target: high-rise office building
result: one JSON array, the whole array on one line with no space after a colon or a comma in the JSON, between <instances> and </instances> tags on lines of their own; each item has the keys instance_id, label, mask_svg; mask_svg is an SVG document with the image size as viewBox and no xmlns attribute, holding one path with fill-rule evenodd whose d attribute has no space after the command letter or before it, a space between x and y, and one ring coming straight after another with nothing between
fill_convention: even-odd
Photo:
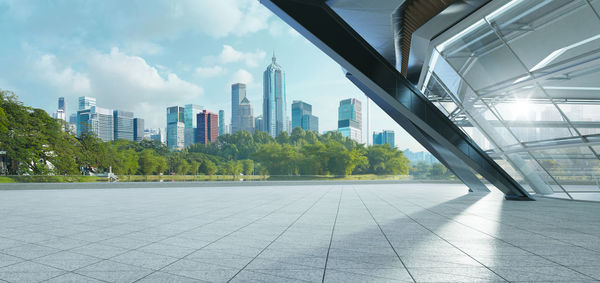
<instances>
[{"instance_id":1,"label":"high-rise office building","mask_svg":"<svg viewBox=\"0 0 600 283\"><path fill-rule=\"evenodd\" d=\"M232 100L231 102L232 106L231 127L231 133L235 133L236 131L240 130L239 110L239 106L244 98L246 97L246 85L242 83L235 83L237 84L232 84L231 88L232 94Z\"/></svg>"},{"instance_id":2,"label":"high-rise office building","mask_svg":"<svg viewBox=\"0 0 600 283\"><path fill-rule=\"evenodd\" d=\"M53 118L58 119L65 121L67 121L67 114L68 116L67 109L67 105L64 97L59 97L58 100L58 106L57 111L53 114Z\"/></svg>"},{"instance_id":3,"label":"high-rise office building","mask_svg":"<svg viewBox=\"0 0 600 283\"><path fill-rule=\"evenodd\" d=\"M196 133L195 133L197 126L196 115L202 112L203 106L192 104L186 104L184 107L184 122L185 126L184 135L184 148L196 142L195 139Z\"/></svg>"},{"instance_id":4,"label":"high-rise office building","mask_svg":"<svg viewBox=\"0 0 600 283\"><path fill-rule=\"evenodd\" d=\"M253 109L247 97L245 97L242 101L239 106L239 118L240 122L239 129L241 130L245 130L253 134L255 125L254 124Z\"/></svg>"},{"instance_id":5,"label":"high-rise office building","mask_svg":"<svg viewBox=\"0 0 600 283\"><path fill-rule=\"evenodd\" d=\"M359 143L362 143L362 109L361 102L355 98L351 98L340 101L338 112L338 130L344 137L349 137Z\"/></svg>"},{"instance_id":6,"label":"high-rise office building","mask_svg":"<svg viewBox=\"0 0 600 283\"><path fill-rule=\"evenodd\" d=\"M255 127L255 131L264 131L263 124L263 119L262 115L258 115L254 120Z\"/></svg>"},{"instance_id":7,"label":"high-rise office building","mask_svg":"<svg viewBox=\"0 0 600 283\"><path fill-rule=\"evenodd\" d=\"M318 117L312 115L312 105L301 101L294 100L292 104L292 129L298 127L302 128L303 130L307 130L314 131L318 132Z\"/></svg>"},{"instance_id":8,"label":"high-rise office building","mask_svg":"<svg viewBox=\"0 0 600 283\"><path fill-rule=\"evenodd\" d=\"M178 106L167 107L167 135L166 133L167 146L172 149L183 149L185 140L184 139L185 128L184 117L184 107Z\"/></svg>"},{"instance_id":9,"label":"high-rise office building","mask_svg":"<svg viewBox=\"0 0 600 283\"><path fill-rule=\"evenodd\" d=\"M200 143L205 144L217 141L218 135L218 119L219 119L218 115L204 109L201 113L197 114L197 123L198 127L196 140Z\"/></svg>"},{"instance_id":10,"label":"high-rise office building","mask_svg":"<svg viewBox=\"0 0 600 283\"><path fill-rule=\"evenodd\" d=\"M276 137L280 133L284 131L289 131L289 118L287 112L287 106L285 88L285 75L280 65L277 64L275 55L273 55L272 62L263 73L263 130L269 133L272 137Z\"/></svg>"},{"instance_id":11,"label":"high-rise office building","mask_svg":"<svg viewBox=\"0 0 600 283\"><path fill-rule=\"evenodd\" d=\"M390 130L384 130L381 132L374 132L373 135L373 144L378 145L389 144L393 149L395 146L395 135L394 131Z\"/></svg>"},{"instance_id":12,"label":"high-rise office building","mask_svg":"<svg viewBox=\"0 0 600 283\"><path fill-rule=\"evenodd\" d=\"M143 140L144 138L144 119L138 118L134 118L133 123L133 137L134 141L139 142Z\"/></svg>"},{"instance_id":13,"label":"high-rise office building","mask_svg":"<svg viewBox=\"0 0 600 283\"><path fill-rule=\"evenodd\" d=\"M113 110L114 128L114 140L123 139L123 140L134 141L134 116L132 112L119 110Z\"/></svg>"},{"instance_id":14,"label":"high-rise office building","mask_svg":"<svg viewBox=\"0 0 600 283\"><path fill-rule=\"evenodd\" d=\"M84 96L82 96L78 98L78 110L90 109L91 107L96 106L96 98Z\"/></svg>"},{"instance_id":15,"label":"high-rise office building","mask_svg":"<svg viewBox=\"0 0 600 283\"><path fill-rule=\"evenodd\" d=\"M97 137L104 141L110 141L114 140L114 124L113 111L109 109L102 108L95 106L91 106L91 108L79 110L77 116L77 134L80 138L83 134L91 132L97 135Z\"/></svg>"},{"instance_id":16,"label":"high-rise office building","mask_svg":"<svg viewBox=\"0 0 600 283\"><path fill-rule=\"evenodd\" d=\"M224 135L225 133L226 128L225 121L225 114L224 110L219 110L218 115L219 115L219 119L218 132L219 136Z\"/></svg>"}]
</instances>

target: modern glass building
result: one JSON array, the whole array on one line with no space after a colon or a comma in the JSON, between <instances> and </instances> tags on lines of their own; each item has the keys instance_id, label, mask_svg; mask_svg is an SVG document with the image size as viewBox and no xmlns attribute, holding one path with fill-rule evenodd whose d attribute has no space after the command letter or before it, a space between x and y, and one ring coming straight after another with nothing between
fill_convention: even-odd
<instances>
[{"instance_id":1,"label":"modern glass building","mask_svg":"<svg viewBox=\"0 0 600 283\"><path fill-rule=\"evenodd\" d=\"M218 137L218 119L219 119L218 115L204 109L201 113L197 114L197 123L198 127L196 140L200 143L205 144L216 142Z\"/></svg>"},{"instance_id":2,"label":"modern glass building","mask_svg":"<svg viewBox=\"0 0 600 283\"><path fill-rule=\"evenodd\" d=\"M239 106L244 98L246 97L246 85L242 83L235 83L237 84L232 84L231 88L232 94L232 104L231 133L235 133L236 131L240 130L240 119Z\"/></svg>"},{"instance_id":3,"label":"modern glass building","mask_svg":"<svg viewBox=\"0 0 600 283\"><path fill-rule=\"evenodd\" d=\"M167 122L166 133L167 146L172 149L184 149L184 135L185 131L184 114L184 107L178 106L167 107Z\"/></svg>"},{"instance_id":4,"label":"modern glass building","mask_svg":"<svg viewBox=\"0 0 600 283\"><path fill-rule=\"evenodd\" d=\"M510 199L532 199L536 196L544 196L577 199L600 200L600 143L600 102L600 79L600 1L526 0L458 1L369 1L359 0L314 2L308 3L284 0L262 0L264 4L340 64L350 80L473 190L484 190L474 172L491 182Z\"/></svg>"},{"instance_id":5,"label":"modern glass building","mask_svg":"<svg viewBox=\"0 0 600 283\"><path fill-rule=\"evenodd\" d=\"M312 115L312 105L302 101L294 100L292 104L292 124L291 129L298 127L302 128L303 130L307 130L314 131L318 132L318 117Z\"/></svg>"},{"instance_id":6,"label":"modern glass building","mask_svg":"<svg viewBox=\"0 0 600 283\"><path fill-rule=\"evenodd\" d=\"M255 127L255 131L265 131L263 127L263 117L262 115L258 115L254 120Z\"/></svg>"},{"instance_id":7,"label":"modern glass building","mask_svg":"<svg viewBox=\"0 0 600 283\"><path fill-rule=\"evenodd\" d=\"M285 86L285 74L281 66L277 64L275 55L273 53L272 62L263 73L263 130L269 133L272 137L276 137L280 133L284 131L289 131L289 118L287 112L287 104Z\"/></svg>"},{"instance_id":8,"label":"modern glass building","mask_svg":"<svg viewBox=\"0 0 600 283\"><path fill-rule=\"evenodd\" d=\"M345 137L349 137L359 143L362 143L362 106L360 101L354 98L350 99L347 99L340 101L338 112L338 131Z\"/></svg>"},{"instance_id":9,"label":"modern glass building","mask_svg":"<svg viewBox=\"0 0 600 283\"><path fill-rule=\"evenodd\" d=\"M109 109L106 109L95 106L90 107L92 108L77 111L77 135L80 137L87 132L91 132L97 135L97 137L106 142L114 140L114 124L113 111Z\"/></svg>"},{"instance_id":10,"label":"modern glass building","mask_svg":"<svg viewBox=\"0 0 600 283\"><path fill-rule=\"evenodd\" d=\"M114 125L114 140L122 139L132 141L134 140L134 118L133 112L118 110L114 110L113 113Z\"/></svg>"},{"instance_id":11,"label":"modern glass building","mask_svg":"<svg viewBox=\"0 0 600 283\"><path fill-rule=\"evenodd\" d=\"M195 139L197 126L196 115L202 112L204 108L203 106L192 104L186 104L184 107L184 122L185 126L184 135L184 148L196 142Z\"/></svg>"},{"instance_id":12,"label":"modern glass building","mask_svg":"<svg viewBox=\"0 0 600 283\"><path fill-rule=\"evenodd\" d=\"M250 132L248 133L253 133L255 125L254 124L253 109L247 97L245 97L242 101L239 106L239 130L244 130Z\"/></svg>"},{"instance_id":13,"label":"modern glass building","mask_svg":"<svg viewBox=\"0 0 600 283\"><path fill-rule=\"evenodd\" d=\"M225 120L225 114L224 110L219 110L218 115L219 115L219 119L218 134L220 135L224 135L225 133L225 127L226 129Z\"/></svg>"},{"instance_id":14,"label":"modern glass building","mask_svg":"<svg viewBox=\"0 0 600 283\"><path fill-rule=\"evenodd\" d=\"M139 142L143 140L144 138L144 130L145 132L144 125L144 119L138 118L134 118L133 123L134 130L133 128L134 141Z\"/></svg>"},{"instance_id":15,"label":"modern glass building","mask_svg":"<svg viewBox=\"0 0 600 283\"><path fill-rule=\"evenodd\" d=\"M84 96L82 96L78 98L78 110L90 109L92 106L96 106L96 98Z\"/></svg>"},{"instance_id":16,"label":"modern glass building","mask_svg":"<svg viewBox=\"0 0 600 283\"><path fill-rule=\"evenodd\" d=\"M373 144L378 145L388 144L390 147L394 148L395 146L395 132L391 130L384 130L380 132L374 132L373 135Z\"/></svg>"}]
</instances>

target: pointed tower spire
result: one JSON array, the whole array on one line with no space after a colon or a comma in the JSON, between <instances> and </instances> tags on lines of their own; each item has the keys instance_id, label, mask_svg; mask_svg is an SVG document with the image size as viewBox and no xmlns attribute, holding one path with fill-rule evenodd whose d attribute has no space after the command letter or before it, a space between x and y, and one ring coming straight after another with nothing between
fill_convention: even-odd
<instances>
[{"instance_id":1,"label":"pointed tower spire","mask_svg":"<svg viewBox=\"0 0 600 283\"><path fill-rule=\"evenodd\" d=\"M276 63L276 59L274 49L273 51L272 55L273 53L272 58L272 63Z\"/></svg>"}]
</instances>

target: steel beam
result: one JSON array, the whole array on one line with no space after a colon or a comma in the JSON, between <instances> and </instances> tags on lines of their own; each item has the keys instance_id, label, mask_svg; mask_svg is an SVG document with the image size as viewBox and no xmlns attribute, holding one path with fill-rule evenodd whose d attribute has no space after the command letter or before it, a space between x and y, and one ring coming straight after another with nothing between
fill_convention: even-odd
<instances>
[{"instance_id":1,"label":"steel beam","mask_svg":"<svg viewBox=\"0 0 600 283\"><path fill-rule=\"evenodd\" d=\"M390 116L399 122L398 116L408 120L425 135L459 159L485 178L497 188L505 193L506 199L523 200L533 200L526 190L509 175L478 146L439 110L387 61L322 0L261 0L262 3L343 67L352 77L352 82L360 82L361 89L368 89L367 95ZM428 141L422 138L419 142L423 144Z\"/></svg>"}]
</instances>

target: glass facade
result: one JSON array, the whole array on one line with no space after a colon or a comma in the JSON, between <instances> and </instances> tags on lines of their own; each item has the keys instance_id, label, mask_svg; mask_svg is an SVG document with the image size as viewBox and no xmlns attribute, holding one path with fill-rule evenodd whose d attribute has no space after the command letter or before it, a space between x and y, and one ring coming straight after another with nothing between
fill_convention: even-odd
<instances>
[{"instance_id":1,"label":"glass facade","mask_svg":"<svg viewBox=\"0 0 600 283\"><path fill-rule=\"evenodd\" d=\"M232 94L232 108L231 133L235 133L236 131L240 130L240 117L239 106L244 98L246 97L246 85L242 83L235 83L237 84L232 84L231 88Z\"/></svg>"},{"instance_id":2,"label":"glass facade","mask_svg":"<svg viewBox=\"0 0 600 283\"><path fill-rule=\"evenodd\" d=\"M338 132L342 133L343 136L352 138L354 140L362 144L362 106L360 101L356 99L352 98L353 99L347 99L340 101L338 112Z\"/></svg>"},{"instance_id":3,"label":"glass facade","mask_svg":"<svg viewBox=\"0 0 600 283\"><path fill-rule=\"evenodd\" d=\"M600 136L600 25L598 1L493 1L432 41L434 48L422 74L419 86L423 94L491 156L516 180L532 192L568 198L586 198L585 193L600 192L600 160L598 155Z\"/></svg>"},{"instance_id":4,"label":"glass facade","mask_svg":"<svg viewBox=\"0 0 600 283\"><path fill-rule=\"evenodd\" d=\"M122 139L132 141L134 140L134 122L133 113L126 111L116 110L113 112L114 124L114 140Z\"/></svg>"},{"instance_id":5,"label":"glass facade","mask_svg":"<svg viewBox=\"0 0 600 283\"><path fill-rule=\"evenodd\" d=\"M175 106L167 108L167 126L166 130L167 134L167 146L172 149L183 149L184 145L184 134L185 130L184 115L184 107Z\"/></svg>"},{"instance_id":6,"label":"glass facade","mask_svg":"<svg viewBox=\"0 0 600 283\"><path fill-rule=\"evenodd\" d=\"M293 129L299 127L305 130L315 131L318 132L318 117L312 115L312 105L304 102L295 100L292 104L292 124L291 128Z\"/></svg>"},{"instance_id":7,"label":"glass facade","mask_svg":"<svg viewBox=\"0 0 600 283\"><path fill-rule=\"evenodd\" d=\"M272 62L263 73L263 120L262 129L267 132L273 137L284 131L288 132L291 125L287 112L287 105L285 85L285 75L280 65L277 64L275 56L273 54Z\"/></svg>"},{"instance_id":8,"label":"glass facade","mask_svg":"<svg viewBox=\"0 0 600 283\"><path fill-rule=\"evenodd\" d=\"M195 142L195 137L196 133L195 133L197 126L196 115L202 112L203 106L192 104L186 104L184 107L184 128L185 126L184 135L184 146L186 147L190 145Z\"/></svg>"},{"instance_id":9,"label":"glass facade","mask_svg":"<svg viewBox=\"0 0 600 283\"><path fill-rule=\"evenodd\" d=\"M374 132L373 135L373 144L378 145L389 144L393 149L395 146L395 132L390 130L385 130L381 132Z\"/></svg>"}]
</instances>

